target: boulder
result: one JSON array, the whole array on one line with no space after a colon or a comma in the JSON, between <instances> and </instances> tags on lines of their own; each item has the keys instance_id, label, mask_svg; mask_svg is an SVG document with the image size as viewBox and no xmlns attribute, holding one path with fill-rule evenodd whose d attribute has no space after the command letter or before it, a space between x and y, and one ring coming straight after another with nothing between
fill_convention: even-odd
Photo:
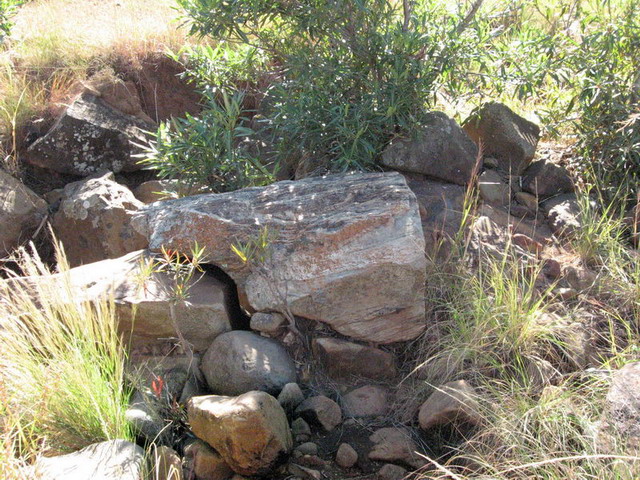
<instances>
[{"instance_id":1,"label":"boulder","mask_svg":"<svg viewBox=\"0 0 640 480\"><path fill-rule=\"evenodd\" d=\"M468 118L464 121L464 129L477 145L482 145L482 155L493 157L498 161L498 166L503 172L514 175L520 175L532 161L540 135L540 128L536 125L519 116L506 106L496 102L490 102L485 104Z\"/></svg>"},{"instance_id":2,"label":"boulder","mask_svg":"<svg viewBox=\"0 0 640 480\"><path fill-rule=\"evenodd\" d=\"M329 376L335 379L349 379L353 377L363 377L376 380L387 380L396 376L397 372L395 358L392 354L381 349L352 342L332 337L314 338L312 345L314 354L324 367Z\"/></svg>"},{"instance_id":3,"label":"boulder","mask_svg":"<svg viewBox=\"0 0 640 480\"><path fill-rule=\"evenodd\" d=\"M219 396L215 395L194 397L188 402L188 421L195 435L213 447L236 473L250 476L267 474L291 452L293 442L285 412L274 397L264 392L252 391L236 397Z\"/></svg>"},{"instance_id":4,"label":"boulder","mask_svg":"<svg viewBox=\"0 0 640 480\"><path fill-rule=\"evenodd\" d=\"M201 369L212 391L219 394L228 395L238 395L253 390L264 391L277 396L285 385L296 381L296 370L294 362L286 350L279 343L274 340L263 337L251 332L237 330L222 334L213 341L204 356L201 365Z\"/></svg>"},{"instance_id":5,"label":"boulder","mask_svg":"<svg viewBox=\"0 0 640 480\"><path fill-rule=\"evenodd\" d=\"M543 199L564 193L570 193L574 191L575 187L572 179L566 169L554 164L541 160L532 163L525 171L522 178L522 189Z\"/></svg>"},{"instance_id":6,"label":"boulder","mask_svg":"<svg viewBox=\"0 0 640 480\"><path fill-rule=\"evenodd\" d=\"M634 362L626 365L613 374L611 385L607 394L605 406L600 427L599 442L602 449L606 451L611 450L616 443L622 446L632 454L637 454L640 450L640 362Z\"/></svg>"},{"instance_id":7,"label":"boulder","mask_svg":"<svg viewBox=\"0 0 640 480\"><path fill-rule=\"evenodd\" d=\"M319 427L326 432L331 431L342 422L342 413L338 404L332 400L325 396L314 396L307 399L300 404L295 411L295 414L301 417L310 424Z\"/></svg>"},{"instance_id":8,"label":"boulder","mask_svg":"<svg viewBox=\"0 0 640 480\"><path fill-rule=\"evenodd\" d=\"M480 176L478 180L478 187L480 196L484 202L494 205L501 206L508 206L511 201L511 189L510 187L495 170L485 170Z\"/></svg>"},{"instance_id":9,"label":"boulder","mask_svg":"<svg viewBox=\"0 0 640 480\"><path fill-rule=\"evenodd\" d=\"M368 456L370 460L394 463L398 463L409 466L415 469L423 466L427 462L417 454L418 448L414 440L412 439L410 431L404 428L386 427L377 430L368 438L374 445Z\"/></svg>"},{"instance_id":10,"label":"boulder","mask_svg":"<svg viewBox=\"0 0 640 480\"><path fill-rule=\"evenodd\" d=\"M479 406L477 400L477 394L472 386L464 380L460 380L447 383L435 390L425 402L421 406L419 412L419 422L420 426L423 430L427 430L435 426L454 423L458 424L467 423L475 425L479 425L482 421L479 411Z\"/></svg>"},{"instance_id":11,"label":"boulder","mask_svg":"<svg viewBox=\"0 0 640 480\"><path fill-rule=\"evenodd\" d=\"M89 479L96 480L139 480L143 474L145 453L142 448L130 442L123 440L112 440L91 445L71 454L52 457L42 457L37 460L35 467L35 478L42 480L85 480Z\"/></svg>"},{"instance_id":12,"label":"boulder","mask_svg":"<svg viewBox=\"0 0 640 480\"><path fill-rule=\"evenodd\" d=\"M69 262L72 266L94 262L110 258L115 258L146 247L148 240L131 227L131 217L142 205L127 188L115 182L112 172L101 176L69 184L65 187L59 209L53 217L52 226L58 240L62 242Z\"/></svg>"},{"instance_id":13,"label":"boulder","mask_svg":"<svg viewBox=\"0 0 640 480\"><path fill-rule=\"evenodd\" d=\"M23 241L27 241L40 225L47 214L47 203L18 180L0 169L0 223L2 227L0 231L0 256L7 255Z\"/></svg>"},{"instance_id":14,"label":"boulder","mask_svg":"<svg viewBox=\"0 0 640 480\"><path fill-rule=\"evenodd\" d=\"M447 254L446 248L458 234L462 223L466 188L462 186L430 180L418 175L405 175L407 184L416 197L418 204L425 241L425 251L431 257L435 257L440 253Z\"/></svg>"},{"instance_id":15,"label":"boulder","mask_svg":"<svg viewBox=\"0 0 640 480\"><path fill-rule=\"evenodd\" d=\"M208 274L195 278L187 288L188 301L178 302L172 305L174 298L171 274L160 272L150 274L144 264L154 259L145 251L137 251L117 259L106 260L74 268L65 273L46 277L15 279L21 286L34 289L34 295L46 295L50 289L61 291L72 300L95 301L101 298L113 297L121 332L132 342L132 346L165 344L168 338L174 339L179 336L177 330L198 352L206 349L217 336L232 329L232 319L227 309L228 290L226 286Z\"/></svg>"},{"instance_id":16,"label":"boulder","mask_svg":"<svg viewBox=\"0 0 640 480\"><path fill-rule=\"evenodd\" d=\"M423 128L414 139L394 139L383 153L381 163L385 167L404 172L418 173L459 185L467 184L482 165L477 165L478 148L458 124L442 112L430 112Z\"/></svg>"},{"instance_id":17,"label":"boulder","mask_svg":"<svg viewBox=\"0 0 640 480\"><path fill-rule=\"evenodd\" d=\"M575 194L569 193L550 198L541 204L544 211L547 216L550 227L556 235L567 236L573 235L582 228L582 223L581 218L582 210Z\"/></svg>"},{"instance_id":18,"label":"boulder","mask_svg":"<svg viewBox=\"0 0 640 480\"><path fill-rule=\"evenodd\" d=\"M343 396L342 403L344 410L346 416L355 417L372 417L385 415L389 407L389 394L387 389L383 387L375 385L368 385L356 389Z\"/></svg>"},{"instance_id":19,"label":"boulder","mask_svg":"<svg viewBox=\"0 0 640 480\"><path fill-rule=\"evenodd\" d=\"M341 334L372 342L389 343L416 338L425 328L424 286L426 277L425 271L424 242L416 200L401 175L394 173L370 173L314 177L295 182L278 182L267 187L249 188L230 193L201 195L147 205L136 218L137 228L148 237L152 249L169 248L184 251L196 242L207 249L208 261L224 269L236 282L253 309L257 311L289 311L294 315L327 323ZM258 245L261 234L267 245L245 261L231 247Z\"/></svg>"},{"instance_id":20,"label":"boulder","mask_svg":"<svg viewBox=\"0 0 640 480\"><path fill-rule=\"evenodd\" d=\"M191 479L195 476L196 479L207 480L229 480L233 474L233 470L229 467L220 454L213 449L206 442L196 439L190 443L184 448L185 466L184 470L186 478Z\"/></svg>"},{"instance_id":21,"label":"boulder","mask_svg":"<svg viewBox=\"0 0 640 480\"><path fill-rule=\"evenodd\" d=\"M74 100L61 115L47 134L34 142L29 148L25 158L28 163L64 174L87 176L106 170L117 173L134 171L142 168L135 156L141 150L134 145L144 143L146 138L143 132L155 128L150 124L136 117L119 112L89 92L85 92Z\"/></svg>"}]
</instances>

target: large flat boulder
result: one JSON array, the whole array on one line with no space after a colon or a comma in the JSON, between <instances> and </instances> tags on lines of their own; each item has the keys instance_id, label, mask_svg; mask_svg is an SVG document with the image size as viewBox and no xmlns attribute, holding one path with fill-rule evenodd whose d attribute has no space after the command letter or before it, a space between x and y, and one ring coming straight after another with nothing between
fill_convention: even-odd
<instances>
[{"instance_id":1,"label":"large flat boulder","mask_svg":"<svg viewBox=\"0 0 640 480\"><path fill-rule=\"evenodd\" d=\"M26 288L34 288L34 295L46 295L51 288L70 296L70 301L92 301L113 296L120 329L124 334L132 336L132 346L143 346L158 345L169 340L174 344L179 332L195 351L205 351L217 336L232 329L232 320L228 308L228 287L212 276L206 274L189 284L187 301L175 301L172 275L162 272L150 273L142 266L152 259L146 251L137 251L117 259L106 260L70 269L68 273L58 274L46 277L16 279L11 281L18 282Z\"/></svg>"},{"instance_id":2,"label":"large flat boulder","mask_svg":"<svg viewBox=\"0 0 640 480\"><path fill-rule=\"evenodd\" d=\"M258 311L277 311L327 323L338 332L357 339L380 343L391 343L415 338L423 331L425 322L424 287L426 274L425 245L416 198L401 175L394 173L371 173L314 177L295 182L287 181L260 188L250 188L230 193L200 195L148 205L139 211L135 219L136 228L148 237L151 249L168 248L186 252L196 243L206 248L209 262L220 267L233 278L251 306ZM258 251L245 263L231 248L254 243L265 229L269 233L265 251Z\"/></svg>"},{"instance_id":3,"label":"large flat boulder","mask_svg":"<svg viewBox=\"0 0 640 480\"><path fill-rule=\"evenodd\" d=\"M462 185L469 183L477 168L482 167L476 165L478 148L460 126L452 119L442 112L432 112L428 114L423 128L415 138L399 139L394 140L383 153L381 163L385 167L404 172L422 174L452 183Z\"/></svg>"},{"instance_id":4,"label":"large flat boulder","mask_svg":"<svg viewBox=\"0 0 640 480\"><path fill-rule=\"evenodd\" d=\"M140 153L140 149L134 145L143 143L145 139L144 131L154 129L153 125L143 121L136 117L120 112L89 92L85 92L74 100L61 115L47 134L34 142L29 148L25 159L31 164L61 173L82 176L92 175L104 170L109 170L115 173L133 171L141 169L135 154Z\"/></svg>"},{"instance_id":5,"label":"large flat boulder","mask_svg":"<svg viewBox=\"0 0 640 480\"><path fill-rule=\"evenodd\" d=\"M0 169L0 226L0 256L7 255L23 241L28 240L40 224L47 213L47 203L18 180Z\"/></svg>"},{"instance_id":6,"label":"large flat boulder","mask_svg":"<svg viewBox=\"0 0 640 480\"><path fill-rule=\"evenodd\" d=\"M279 463L285 460L294 445L286 414L276 399L265 392L252 391L237 397L230 397L213 395L194 397L188 402L188 421L195 435L209 444L219 453L227 464L236 472L243 475L266 475Z\"/></svg>"},{"instance_id":7,"label":"large flat boulder","mask_svg":"<svg viewBox=\"0 0 640 480\"><path fill-rule=\"evenodd\" d=\"M69 263L73 266L95 262L106 259L119 257L128 253L145 248L147 244L147 239L131 227L131 219L135 211L142 207L143 203L137 200L129 189L115 181L112 172L103 175L68 184L64 189L58 211L53 216L52 227L59 241L63 244Z\"/></svg>"}]
</instances>

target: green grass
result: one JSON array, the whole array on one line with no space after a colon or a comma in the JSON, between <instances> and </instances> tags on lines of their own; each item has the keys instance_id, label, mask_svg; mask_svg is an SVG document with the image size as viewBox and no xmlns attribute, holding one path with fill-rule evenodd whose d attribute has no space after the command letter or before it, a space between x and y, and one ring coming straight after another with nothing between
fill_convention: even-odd
<instances>
[{"instance_id":1,"label":"green grass","mask_svg":"<svg viewBox=\"0 0 640 480\"><path fill-rule=\"evenodd\" d=\"M3 282L0 286L0 316L2 323L0 335L0 409L3 429L2 436L5 446L10 445L13 454L29 460L42 453L58 453L76 450L92 443L115 438L132 439L132 433L123 415L128 403L129 392L125 382L125 354L116 327L113 303L107 300L89 303L74 300L64 261L60 262L62 272L54 282L48 270L35 256L22 252L20 263L24 273L33 279L27 283Z\"/></svg>"}]
</instances>

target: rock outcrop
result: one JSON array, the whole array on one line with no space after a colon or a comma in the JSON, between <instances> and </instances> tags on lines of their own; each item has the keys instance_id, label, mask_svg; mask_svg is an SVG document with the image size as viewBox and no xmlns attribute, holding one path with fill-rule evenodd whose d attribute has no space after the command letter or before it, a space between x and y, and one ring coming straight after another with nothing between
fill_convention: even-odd
<instances>
[{"instance_id":1,"label":"rock outcrop","mask_svg":"<svg viewBox=\"0 0 640 480\"><path fill-rule=\"evenodd\" d=\"M275 398L264 392L252 391L237 397L229 397L213 395L194 397L188 402L188 418L192 429L196 436L211 445L234 471L243 475L262 475L267 473L290 453L293 446L290 428L284 411Z\"/></svg>"},{"instance_id":2,"label":"rock outcrop","mask_svg":"<svg viewBox=\"0 0 640 480\"><path fill-rule=\"evenodd\" d=\"M476 161L478 150L475 144L455 121L442 112L430 112L423 128L417 135L415 139L395 139L383 153L381 162L383 166L400 171L421 174L456 184L463 185L470 182L477 168L482 167Z\"/></svg>"},{"instance_id":3,"label":"rock outcrop","mask_svg":"<svg viewBox=\"0 0 640 480\"><path fill-rule=\"evenodd\" d=\"M64 189L59 208L53 217L52 226L58 240L62 242L70 265L74 266L122 256L128 253L145 248L147 244L146 238L133 229L130 222L135 211L144 206L133 195L129 189L115 182L112 172L101 176L68 184Z\"/></svg>"},{"instance_id":4,"label":"rock outcrop","mask_svg":"<svg viewBox=\"0 0 640 480\"><path fill-rule=\"evenodd\" d=\"M37 229L47 213L47 203L18 180L0 169L0 226L0 256L6 256L23 241L28 240L30 235Z\"/></svg>"},{"instance_id":5,"label":"rock outcrop","mask_svg":"<svg viewBox=\"0 0 640 480\"><path fill-rule=\"evenodd\" d=\"M29 148L25 159L31 164L65 174L86 176L109 170L118 173L138 170L142 168L135 155L141 151L134 145L145 141L144 131L154 127L136 117L119 112L91 93L85 92L73 101L46 135L35 141Z\"/></svg>"},{"instance_id":6,"label":"rock outcrop","mask_svg":"<svg viewBox=\"0 0 640 480\"><path fill-rule=\"evenodd\" d=\"M294 182L279 182L264 188L249 188L230 193L201 195L149 205L140 211L136 220L138 229L149 238L151 250L164 247L187 252L195 242L207 249L208 261L224 269L236 282L251 306L258 311L289 311L295 315L327 323L338 332L357 339L381 343L391 343L415 338L423 331L425 324L424 288L425 274L424 240L416 200L402 176L396 173L373 173L316 177ZM246 262L232 250L232 246L251 246L254 253ZM265 247L255 248L261 235L268 238Z\"/></svg>"}]
</instances>

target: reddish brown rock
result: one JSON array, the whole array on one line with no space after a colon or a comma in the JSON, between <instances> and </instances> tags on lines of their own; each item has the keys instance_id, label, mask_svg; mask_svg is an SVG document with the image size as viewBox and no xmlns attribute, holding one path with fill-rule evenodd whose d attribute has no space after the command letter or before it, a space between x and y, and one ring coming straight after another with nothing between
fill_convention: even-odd
<instances>
[{"instance_id":1,"label":"reddish brown rock","mask_svg":"<svg viewBox=\"0 0 640 480\"><path fill-rule=\"evenodd\" d=\"M383 387L375 385L367 385L354 390L346 394L342 399L345 415L355 417L381 416L387 413L389 405L388 390Z\"/></svg>"},{"instance_id":2,"label":"reddish brown rock","mask_svg":"<svg viewBox=\"0 0 640 480\"><path fill-rule=\"evenodd\" d=\"M269 472L290 453L293 443L286 414L275 398L264 392L252 391L236 397L228 397L212 395L192 398L188 404L188 415L189 423L195 435L212 446L235 472L244 475L263 475Z\"/></svg>"},{"instance_id":3,"label":"reddish brown rock","mask_svg":"<svg viewBox=\"0 0 640 480\"><path fill-rule=\"evenodd\" d=\"M424 402L419 411L419 421L421 429L426 430L438 425L456 424L467 423L478 425L482 422L477 401L477 394L474 388L464 380L449 382L435 390L428 399Z\"/></svg>"},{"instance_id":4,"label":"reddish brown rock","mask_svg":"<svg viewBox=\"0 0 640 480\"><path fill-rule=\"evenodd\" d=\"M347 379L353 376L381 380L393 378L397 373L395 359L392 354L377 348L363 345L332 337L316 338L312 345L314 353L321 362L329 375L337 379Z\"/></svg>"},{"instance_id":5,"label":"reddish brown rock","mask_svg":"<svg viewBox=\"0 0 640 480\"><path fill-rule=\"evenodd\" d=\"M347 443L341 443L336 454L336 462L340 467L345 468L351 468L357 463L358 459L358 455L352 446Z\"/></svg>"},{"instance_id":6,"label":"reddish brown rock","mask_svg":"<svg viewBox=\"0 0 640 480\"><path fill-rule=\"evenodd\" d=\"M184 451L185 461L185 472L188 479L195 475L195 478L205 480L227 480L234 474L231 469L220 455L204 441L196 439L187 446Z\"/></svg>"},{"instance_id":7,"label":"reddish brown rock","mask_svg":"<svg viewBox=\"0 0 640 480\"><path fill-rule=\"evenodd\" d=\"M380 461L405 464L413 468L420 468L427 462L417 454L418 449L417 445L411 437L409 431L403 428L382 428L373 433L369 439L375 444L369 454L369 459L376 461Z\"/></svg>"},{"instance_id":8,"label":"reddish brown rock","mask_svg":"<svg viewBox=\"0 0 640 480\"><path fill-rule=\"evenodd\" d=\"M307 399L300 404L295 411L296 415L300 416L309 423L322 428L325 432L329 432L342 422L342 413L338 404L332 400L325 396L315 396Z\"/></svg>"}]
</instances>

